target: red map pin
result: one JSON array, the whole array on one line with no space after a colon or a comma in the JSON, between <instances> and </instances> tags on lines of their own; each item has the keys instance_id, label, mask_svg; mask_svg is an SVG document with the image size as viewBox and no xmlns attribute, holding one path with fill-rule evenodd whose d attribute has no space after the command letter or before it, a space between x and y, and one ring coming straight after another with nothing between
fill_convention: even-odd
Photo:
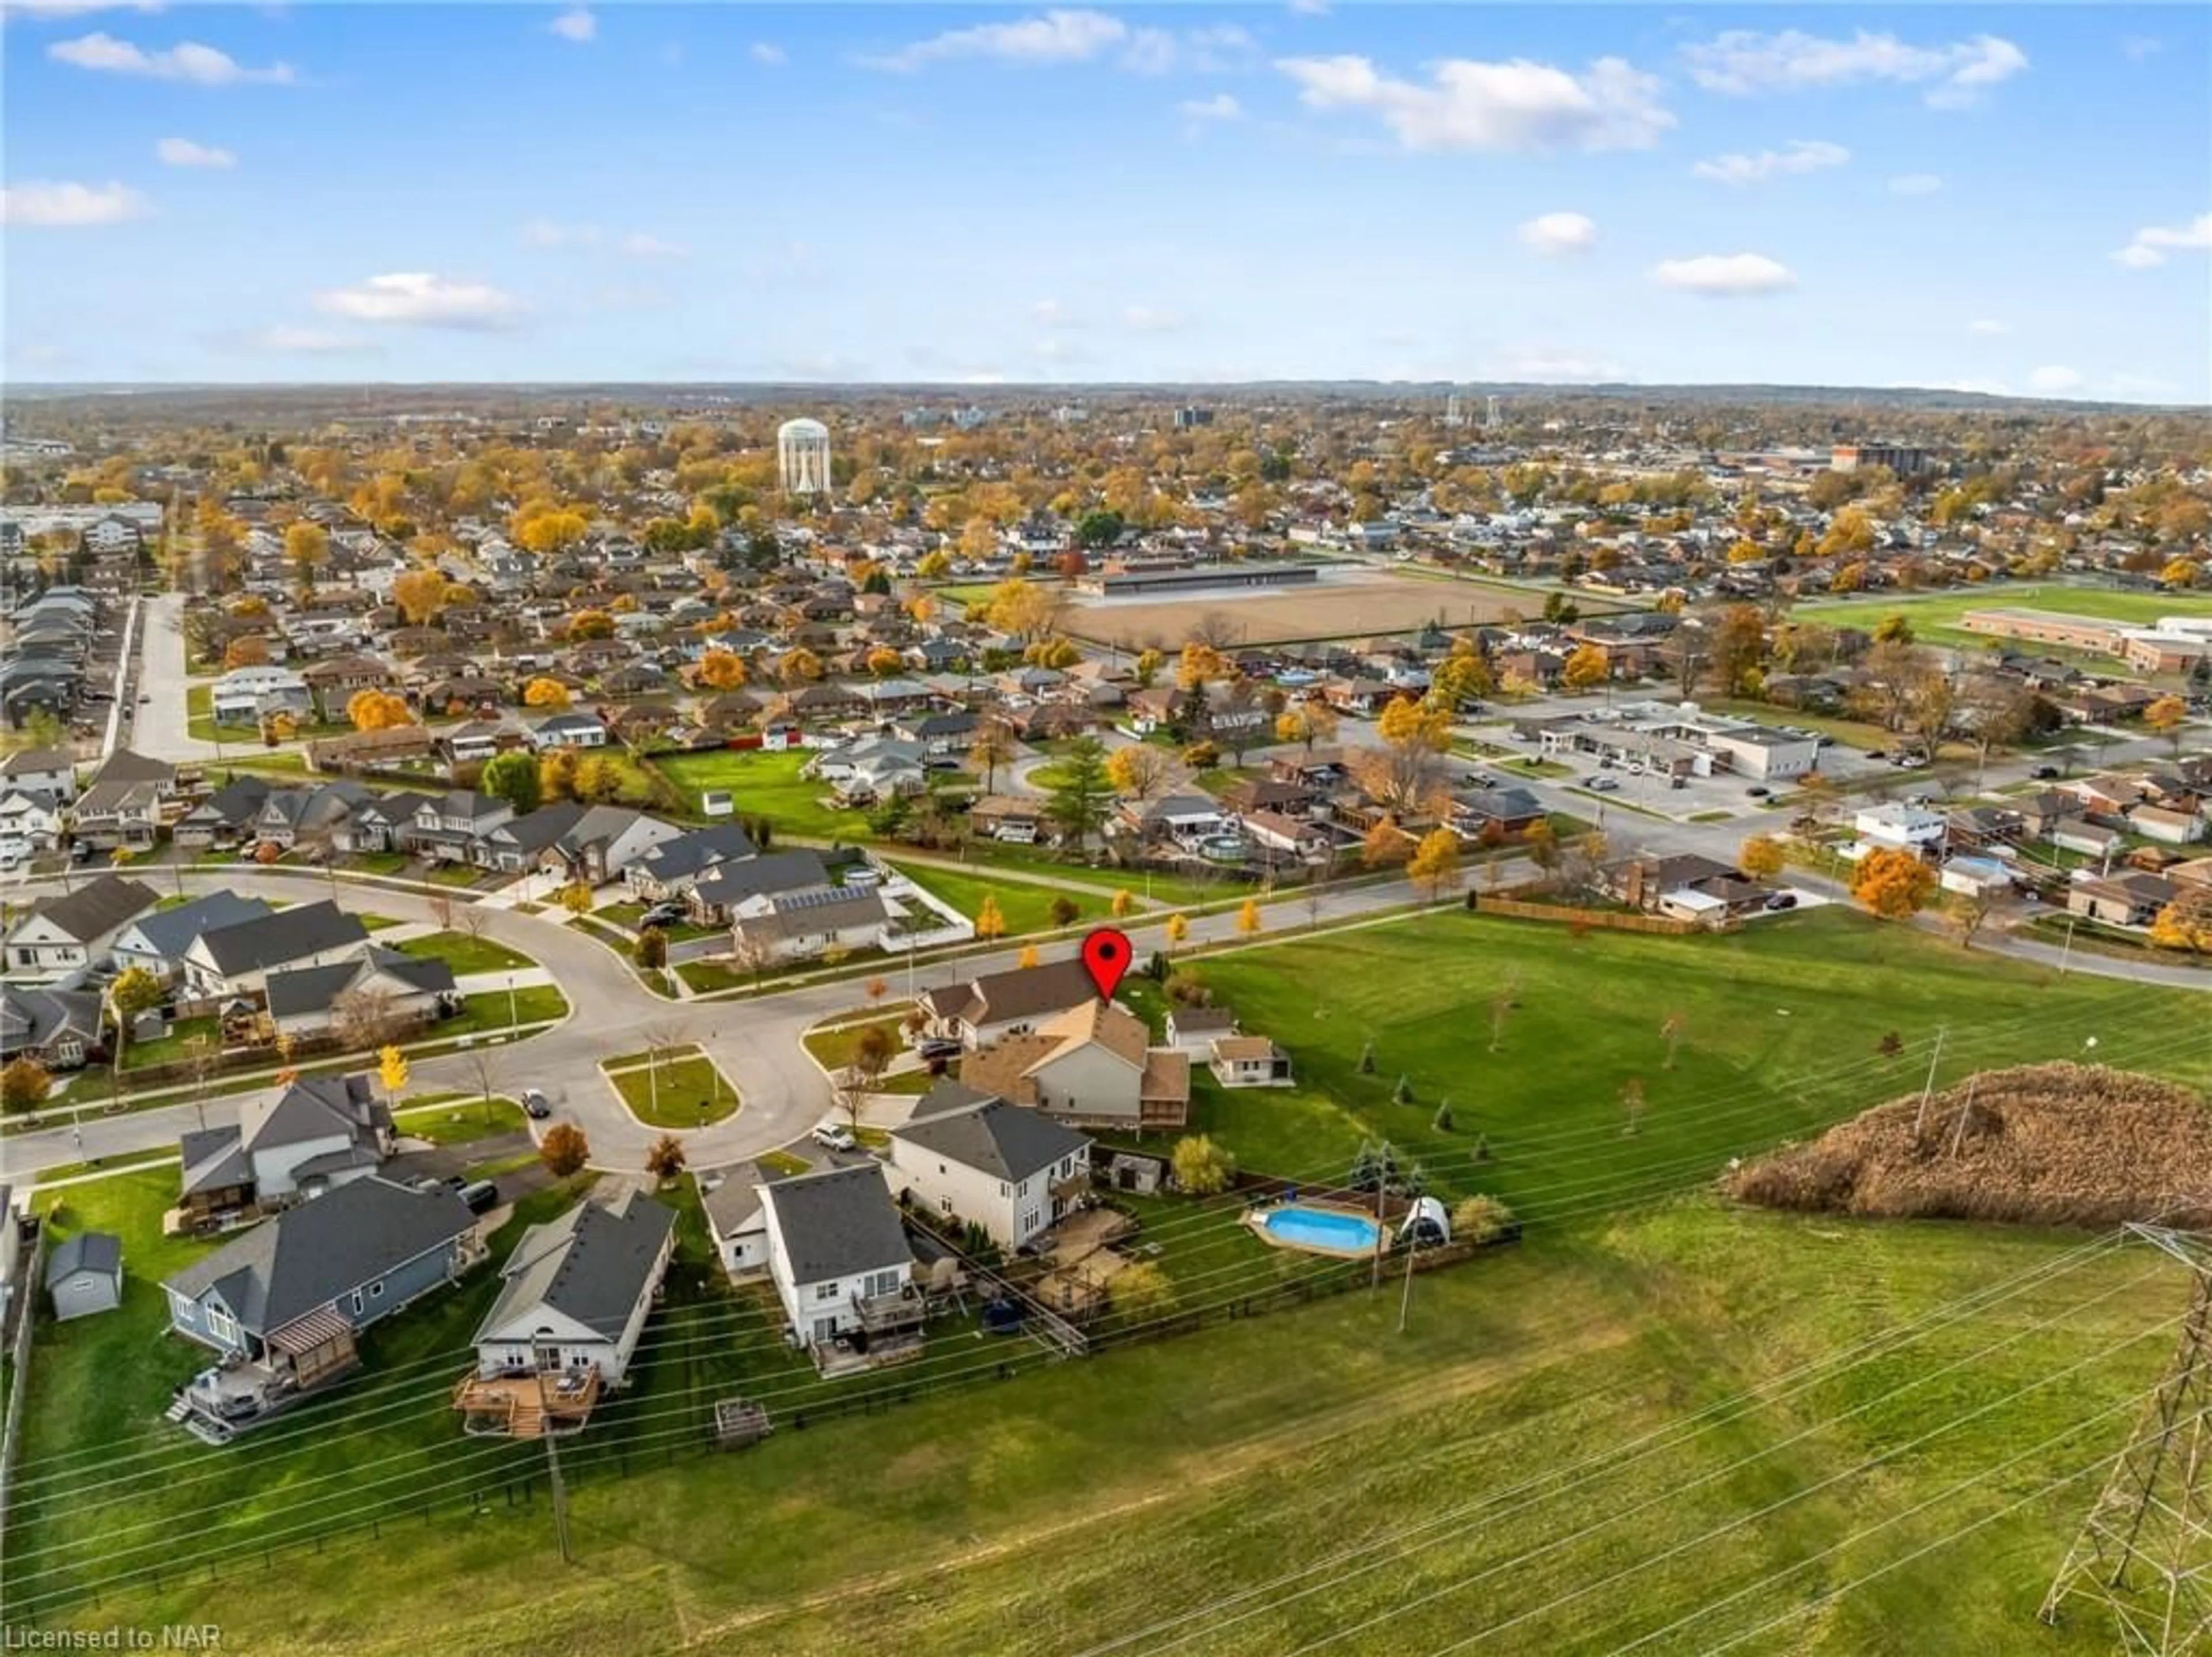
<instances>
[{"instance_id":1,"label":"red map pin","mask_svg":"<svg viewBox=\"0 0 2212 1657\"><path fill-rule=\"evenodd\" d=\"M1110 928L1101 928L1090 933L1081 945L1080 958L1102 999L1110 1002L1119 984L1132 963L1133 952L1130 941L1122 931Z\"/></svg>"}]
</instances>

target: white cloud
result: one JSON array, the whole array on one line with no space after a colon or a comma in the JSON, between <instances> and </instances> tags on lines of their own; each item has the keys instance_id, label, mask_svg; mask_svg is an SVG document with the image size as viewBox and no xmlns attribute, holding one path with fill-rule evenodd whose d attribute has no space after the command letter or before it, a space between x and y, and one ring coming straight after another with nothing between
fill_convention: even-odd
<instances>
[{"instance_id":1,"label":"white cloud","mask_svg":"<svg viewBox=\"0 0 2212 1657\"><path fill-rule=\"evenodd\" d=\"M2029 385L2036 391L2053 394L2067 393L2079 388L2083 384L2083 377L2077 370L2067 366L2050 365L2035 368L2029 376Z\"/></svg>"},{"instance_id":2,"label":"white cloud","mask_svg":"<svg viewBox=\"0 0 2212 1657\"><path fill-rule=\"evenodd\" d=\"M544 219L529 221L522 228L523 239L531 245L542 247L598 245L603 239L603 232L598 226L587 223L567 224Z\"/></svg>"},{"instance_id":3,"label":"white cloud","mask_svg":"<svg viewBox=\"0 0 2212 1657\"><path fill-rule=\"evenodd\" d=\"M282 61L260 69L244 66L218 49L187 40L173 48L151 52L101 32L49 45L48 57L87 70L216 86L251 83L285 84L296 80L296 70Z\"/></svg>"},{"instance_id":4,"label":"white cloud","mask_svg":"<svg viewBox=\"0 0 2212 1657\"><path fill-rule=\"evenodd\" d=\"M228 168L235 166L237 158L234 152L217 147L204 145L181 137L166 137L156 141L155 152L158 159L164 164L175 167Z\"/></svg>"},{"instance_id":5,"label":"white cloud","mask_svg":"<svg viewBox=\"0 0 2212 1657\"><path fill-rule=\"evenodd\" d=\"M1936 46L1911 46L1889 34L1877 34L1861 29L1849 40L1828 39L1791 30L1770 34L1749 30L1726 30L1710 41L1685 47L1692 80L1706 90L1737 95L1884 81L1923 86L1923 101L1935 107L1960 108L1976 101L1986 90L2029 66L2027 58L2014 43L1987 34Z\"/></svg>"},{"instance_id":6,"label":"white cloud","mask_svg":"<svg viewBox=\"0 0 2212 1657\"><path fill-rule=\"evenodd\" d=\"M621 244L622 252L633 257L646 259L667 259L682 257L689 251L685 247L647 232L636 231L625 235Z\"/></svg>"},{"instance_id":7,"label":"white cloud","mask_svg":"<svg viewBox=\"0 0 2212 1657\"><path fill-rule=\"evenodd\" d=\"M1057 364L1066 364L1091 361L1088 353L1068 341L1050 336L1039 340L1034 346L1034 354L1039 360Z\"/></svg>"},{"instance_id":8,"label":"white cloud","mask_svg":"<svg viewBox=\"0 0 2212 1657\"><path fill-rule=\"evenodd\" d=\"M1292 13L1302 15L1316 16L1328 15L1330 9L1328 0L1288 0L1288 8Z\"/></svg>"},{"instance_id":9,"label":"white cloud","mask_svg":"<svg viewBox=\"0 0 2212 1657\"><path fill-rule=\"evenodd\" d=\"M117 181L97 186L74 182L33 182L0 187L0 224L40 228L77 228L113 223L143 216L149 210L149 204L139 192Z\"/></svg>"},{"instance_id":10,"label":"white cloud","mask_svg":"<svg viewBox=\"0 0 2212 1657\"><path fill-rule=\"evenodd\" d=\"M69 19L105 10L126 10L144 14L155 14L164 9L161 0L8 0L0 6L0 15L13 16L20 15L36 20Z\"/></svg>"},{"instance_id":11,"label":"white cloud","mask_svg":"<svg viewBox=\"0 0 2212 1657\"><path fill-rule=\"evenodd\" d=\"M862 58L865 66L895 71L914 71L936 63L979 59L1038 66L1081 63L1115 54L1122 67L1139 73L1159 74L1173 70L1213 70L1248 64L1259 46L1249 32L1237 25L1216 25L1178 32L1161 27L1135 27L1109 14L1083 8L1056 8L1031 17L955 29L913 43L893 53Z\"/></svg>"},{"instance_id":12,"label":"white cloud","mask_svg":"<svg viewBox=\"0 0 2212 1657\"><path fill-rule=\"evenodd\" d=\"M518 319L521 307L511 295L486 283L455 281L427 272L376 275L355 286L324 291L315 295L316 308L363 321L465 330L491 330L508 326Z\"/></svg>"},{"instance_id":13,"label":"white cloud","mask_svg":"<svg viewBox=\"0 0 2212 1657\"><path fill-rule=\"evenodd\" d=\"M1519 225L1516 235L1523 244L1541 253L1553 256L1583 253L1594 247L1599 236L1595 221L1579 212L1557 211L1540 215Z\"/></svg>"},{"instance_id":14,"label":"white cloud","mask_svg":"<svg viewBox=\"0 0 2212 1657\"><path fill-rule=\"evenodd\" d=\"M1206 99L1186 100L1178 105L1179 112L1192 120L1199 122L1229 122L1241 119L1245 113L1238 101L1232 94L1224 92Z\"/></svg>"},{"instance_id":15,"label":"white cloud","mask_svg":"<svg viewBox=\"0 0 2212 1657\"><path fill-rule=\"evenodd\" d=\"M2156 38L2137 35L2130 35L2123 38L2120 43L2120 49L2123 54L2131 60L2139 61L2156 54L2162 50L2162 42Z\"/></svg>"},{"instance_id":16,"label":"white cloud","mask_svg":"<svg viewBox=\"0 0 2212 1657\"><path fill-rule=\"evenodd\" d=\"M1975 319L1967 323L1967 332L1978 336L1995 337L2005 335L2009 332L2009 326L2002 320L1993 319Z\"/></svg>"},{"instance_id":17,"label":"white cloud","mask_svg":"<svg viewBox=\"0 0 2212 1657\"><path fill-rule=\"evenodd\" d=\"M560 14L547 27L551 33L569 41L580 44L592 42L596 38L597 22L595 16L588 9L580 6Z\"/></svg>"},{"instance_id":18,"label":"white cloud","mask_svg":"<svg viewBox=\"0 0 2212 1657\"><path fill-rule=\"evenodd\" d=\"M1893 192L1905 195L1923 195L1935 193L1942 189L1943 181L1939 175L1920 173L1893 176L1888 182L1888 187Z\"/></svg>"},{"instance_id":19,"label":"white cloud","mask_svg":"<svg viewBox=\"0 0 2212 1657\"><path fill-rule=\"evenodd\" d=\"M1786 290L1796 286L1796 277L1786 266L1766 256L1747 253L1728 255L1713 254L1662 261L1651 271L1651 278L1663 286L1706 295L1723 296L1759 295Z\"/></svg>"},{"instance_id":20,"label":"white cloud","mask_svg":"<svg viewBox=\"0 0 2212 1657\"><path fill-rule=\"evenodd\" d=\"M1777 176L1803 174L1845 165L1851 153L1844 146L1826 141L1791 140L1784 150L1764 150L1753 155L1729 154L1695 164L1693 174L1733 186L1762 182Z\"/></svg>"},{"instance_id":21,"label":"white cloud","mask_svg":"<svg viewBox=\"0 0 2212 1657\"><path fill-rule=\"evenodd\" d=\"M1125 43L1131 31L1120 19L1091 9L1054 9L1038 16L950 31L910 45L891 56L867 60L874 67L910 71L932 63L969 58L984 58L1035 64L1060 64L1089 60Z\"/></svg>"},{"instance_id":22,"label":"white cloud","mask_svg":"<svg viewBox=\"0 0 2212 1657\"><path fill-rule=\"evenodd\" d=\"M1407 149L1511 151L1565 149L1595 150L1648 148L1675 121L1658 103L1658 81L1618 58L1600 58L1583 75L1524 59L1495 63L1453 58L1431 65L1431 85L1384 76L1364 56L1278 59L1276 67L1298 84L1303 102L1316 109L1361 109L1376 115Z\"/></svg>"},{"instance_id":23,"label":"white cloud","mask_svg":"<svg viewBox=\"0 0 2212 1657\"><path fill-rule=\"evenodd\" d=\"M2212 248L2212 213L2180 226L2148 226L2137 230L2128 245L2110 255L2116 262L2130 268L2148 268L2166 264L2167 254L2172 250Z\"/></svg>"},{"instance_id":24,"label":"white cloud","mask_svg":"<svg viewBox=\"0 0 2212 1657\"><path fill-rule=\"evenodd\" d=\"M770 42L762 41L753 43L749 49L749 55L755 62L769 66L782 66L788 62L787 52L781 46Z\"/></svg>"},{"instance_id":25,"label":"white cloud","mask_svg":"<svg viewBox=\"0 0 2212 1657\"><path fill-rule=\"evenodd\" d=\"M1172 332L1182 327L1184 320L1178 314L1143 305L1130 305L1123 308L1121 318L1124 326L1134 332Z\"/></svg>"}]
</instances>

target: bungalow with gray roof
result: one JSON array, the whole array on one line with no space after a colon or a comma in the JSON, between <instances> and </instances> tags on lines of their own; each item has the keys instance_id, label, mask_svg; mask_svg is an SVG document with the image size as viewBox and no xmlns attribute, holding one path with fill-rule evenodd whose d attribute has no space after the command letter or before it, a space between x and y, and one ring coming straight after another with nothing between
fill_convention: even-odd
<instances>
[{"instance_id":1,"label":"bungalow with gray roof","mask_svg":"<svg viewBox=\"0 0 2212 1657\"><path fill-rule=\"evenodd\" d=\"M155 906L158 894L142 881L104 873L61 895L40 899L5 935L5 964L9 971L35 978L56 978L105 959L114 941L132 920Z\"/></svg>"}]
</instances>

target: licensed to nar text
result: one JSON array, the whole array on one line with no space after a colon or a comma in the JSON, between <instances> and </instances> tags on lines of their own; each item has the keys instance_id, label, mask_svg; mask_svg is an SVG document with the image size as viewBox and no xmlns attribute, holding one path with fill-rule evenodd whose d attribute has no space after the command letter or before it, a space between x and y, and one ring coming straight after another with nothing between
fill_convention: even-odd
<instances>
[{"instance_id":1,"label":"licensed to nar text","mask_svg":"<svg viewBox=\"0 0 2212 1657\"><path fill-rule=\"evenodd\" d=\"M223 1643L221 1625L208 1623L182 1623L150 1626L113 1626L103 1629L45 1630L11 1625L0 1628L0 1650L53 1652L125 1651L218 1651Z\"/></svg>"}]
</instances>

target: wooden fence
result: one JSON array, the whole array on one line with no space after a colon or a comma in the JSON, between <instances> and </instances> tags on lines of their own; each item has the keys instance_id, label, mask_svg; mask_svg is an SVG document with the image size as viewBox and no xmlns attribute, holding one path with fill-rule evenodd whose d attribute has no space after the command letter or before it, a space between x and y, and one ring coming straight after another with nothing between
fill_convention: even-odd
<instances>
[{"instance_id":1,"label":"wooden fence","mask_svg":"<svg viewBox=\"0 0 2212 1657\"><path fill-rule=\"evenodd\" d=\"M1720 929L1699 923L1650 915L1580 908L1569 905L1538 903L1480 893L1469 893L1468 906L1482 913L1568 925L1580 924L1592 929L1679 935Z\"/></svg>"}]
</instances>

